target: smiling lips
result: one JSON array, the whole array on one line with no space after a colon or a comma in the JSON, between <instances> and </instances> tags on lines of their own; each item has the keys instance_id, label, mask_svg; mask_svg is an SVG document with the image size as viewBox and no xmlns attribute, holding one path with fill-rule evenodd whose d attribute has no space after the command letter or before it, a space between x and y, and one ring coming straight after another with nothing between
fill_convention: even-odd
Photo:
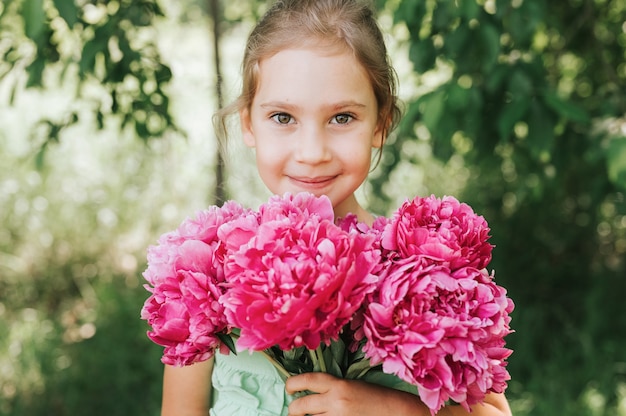
<instances>
[{"instance_id":1,"label":"smiling lips","mask_svg":"<svg viewBox=\"0 0 626 416\"><path fill-rule=\"evenodd\" d=\"M301 188L308 189L319 189L327 187L330 184L339 176L337 174L332 176L305 177L292 176L288 176L289 180L296 185Z\"/></svg>"}]
</instances>

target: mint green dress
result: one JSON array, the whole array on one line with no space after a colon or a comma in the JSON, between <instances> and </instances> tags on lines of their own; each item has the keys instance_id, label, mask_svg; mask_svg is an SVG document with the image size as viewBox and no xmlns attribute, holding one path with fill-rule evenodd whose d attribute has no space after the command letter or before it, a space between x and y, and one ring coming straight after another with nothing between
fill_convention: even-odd
<instances>
[{"instance_id":1,"label":"mint green dress","mask_svg":"<svg viewBox=\"0 0 626 416\"><path fill-rule=\"evenodd\" d=\"M226 355L216 354L212 377L212 406L210 412L210 416L284 416L288 414L287 407L293 398L286 394L284 382L275 368L261 353L250 353L246 351L241 351L236 355L232 354Z\"/></svg>"},{"instance_id":2,"label":"mint green dress","mask_svg":"<svg viewBox=\"0 0 626 416\"><path fill-rule=\"evenodd\" d=\"M285 393L285 383L276 369L262 354L242 351L236 355L232 354L224 355L216 353L212 376L212 387L210 416L288 416L288 404L295 398ZM371 378L364 380L380 385L417 394L417 388L402 381L394 375L377 372L371 373Z\"/></svg>"}]
</instances>

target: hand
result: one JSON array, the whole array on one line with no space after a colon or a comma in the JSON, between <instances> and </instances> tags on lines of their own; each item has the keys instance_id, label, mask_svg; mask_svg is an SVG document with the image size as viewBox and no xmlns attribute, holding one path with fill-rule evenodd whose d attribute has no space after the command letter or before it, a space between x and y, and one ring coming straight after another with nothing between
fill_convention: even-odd
<instances>
[{"instance_id":1,"label":"hand","mask_svg":"<svg viewBox=\"0 0 626 416\"><path fill-rule=\"evenodd\" d=\"M430 414L424 404L414 395L361 381L340 379L326 373L320 373L314 372L290 377L286 382L286 390L288 394L293 394L299 391L311 391L318 394L310 394L294 400L289 407L289 416L297 416L323 414L328 416L357 415L361 416L372 415L390 415L399 416L404 414L416 416Z\"/></svg>"}]
</instances>

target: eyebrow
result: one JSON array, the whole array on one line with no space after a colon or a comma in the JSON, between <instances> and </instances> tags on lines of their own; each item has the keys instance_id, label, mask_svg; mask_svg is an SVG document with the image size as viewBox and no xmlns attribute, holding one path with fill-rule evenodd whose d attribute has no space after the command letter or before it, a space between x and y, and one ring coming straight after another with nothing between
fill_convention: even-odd
<instances>
[{"instance_id":1,"label":"eyebrow","mask_svg":"<svg viewBox=\"0 0 626 416\"><path fill-rule=\"evenodd\" d=\"M355 107L362 108L367 108L367 105L356 101L349 100L347 101L343 101L323 106L334 111L335 111L347 108L351 108ZM263 103L259 104L260 107L265 109L268 108L272 109L276 108L283 109L298 109L300 106L281 101L270 101Z\"/></svg>"}]
</instances>

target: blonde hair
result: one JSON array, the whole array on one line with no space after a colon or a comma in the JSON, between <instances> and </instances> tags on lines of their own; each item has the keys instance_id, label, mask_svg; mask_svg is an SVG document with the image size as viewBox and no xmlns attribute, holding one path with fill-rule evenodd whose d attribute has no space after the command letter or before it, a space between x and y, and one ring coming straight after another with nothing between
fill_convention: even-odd
<instances>
[{"instance_id":1,"label":"blonde hair","mask_svg":"<svg viewBox=\"0 0 626 416\"><path fill-rule=\"evenodd\" d=\"M287 48L292 47L326 44L332 46L347 47L361 64L369 76L377 102L379 111L379 121L382 125L384 140L397 124L401 115L401 111L398 104L396 74L390 63L382 33L378 25L371 5L360 0L277 0L256 25L248 38L242 65L243 82L241 95L231 104L216 113L215 123L221 138L225 139L227 134L225 121L228 116L250 107L257 89L259 62Z\"/></svg>"}]
</instances>

